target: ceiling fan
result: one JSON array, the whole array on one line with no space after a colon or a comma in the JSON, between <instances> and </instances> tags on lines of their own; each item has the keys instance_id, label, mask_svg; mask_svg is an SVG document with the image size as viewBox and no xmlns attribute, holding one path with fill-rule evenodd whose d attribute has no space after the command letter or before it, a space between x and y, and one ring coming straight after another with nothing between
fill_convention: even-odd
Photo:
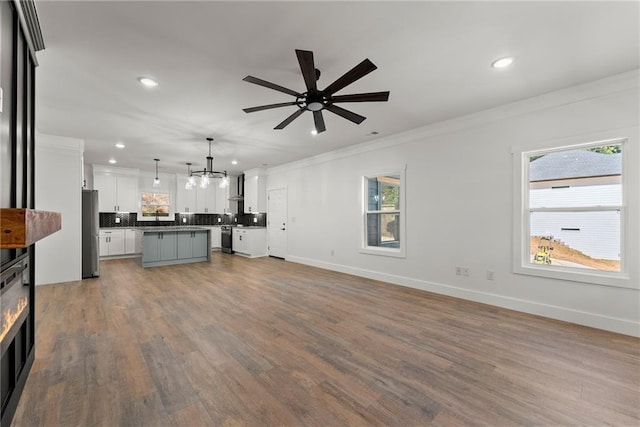
<instances>
[{"instance_id":1,"label":"ceiling fan","mask_svg":"<svg viewBox=\"0 0 640 427\"><path fill-rule=\"evenodd\" d=\"M242 109L247 113L294 105L299 106L297 110L274 128L279 130L283 129L307 110L313 112L316 133L320 133L326 130L322 111L327 110L359 125L366 117L340 107L334 104L345 102L383 102L388 101L389 91L344 95L335 95L335 93L378 68L367 58L333 82L323 90L318 89L317 82L320 76L320 71L314 67L313 51L295 50L306 87L306 92L300 93L273 83L251 76L247 76L242 80L297 97L295 101L272 104Z\"/></svg>"}]
</instances>

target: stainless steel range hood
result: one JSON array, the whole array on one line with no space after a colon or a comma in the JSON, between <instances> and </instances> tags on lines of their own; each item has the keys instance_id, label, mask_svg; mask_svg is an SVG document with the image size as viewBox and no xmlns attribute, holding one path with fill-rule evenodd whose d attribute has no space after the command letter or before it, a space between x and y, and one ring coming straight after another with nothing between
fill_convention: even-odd
<instances>
[{"instance_id":1,"label":"stainless steel range hood","mask_svg":"<svg viewBox=\"0 0 640 427\"><path fill-rule=\"evenodd\" d=\"M232 201L243 201L244 199L244 174L242 174L237 177L237 194L232 196L227 200Z\"/></svg>"}]
</instances>

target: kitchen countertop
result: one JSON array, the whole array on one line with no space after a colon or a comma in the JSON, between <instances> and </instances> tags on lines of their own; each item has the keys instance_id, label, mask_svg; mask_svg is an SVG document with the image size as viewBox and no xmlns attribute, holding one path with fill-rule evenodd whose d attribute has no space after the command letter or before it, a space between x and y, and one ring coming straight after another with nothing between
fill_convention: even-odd
<instances>
[{"instance_id":1,"label":"kitchen countertop","mask_svg":"<svg viewBox=\"0 0 640 427\"><path fill-rule=\"evenodd\" d=\"M147 232L155 232L186 231L204 231L209 230L209 226L146 226L142 227L132 227L138 231Z\"/></svg>"},{"instance_id":2,"label":"kitchen countertop","mask_svg":"<svg viewBox=\"0 0 640 427\"><path fill-rule=\"evenodd\" d=\"M229 226L229 224L210 224L208 225L194 225L172 226L126 226L104 227L100 227L99 230L109 231L131 229L136 230L153 232L164 231L178 231L182 230L187 231L201 230L213 227L218 228L224 226ZM253 226L231 225L232 228L245 229L266 229L266 226Z\"/></svg>"}]
</instances>

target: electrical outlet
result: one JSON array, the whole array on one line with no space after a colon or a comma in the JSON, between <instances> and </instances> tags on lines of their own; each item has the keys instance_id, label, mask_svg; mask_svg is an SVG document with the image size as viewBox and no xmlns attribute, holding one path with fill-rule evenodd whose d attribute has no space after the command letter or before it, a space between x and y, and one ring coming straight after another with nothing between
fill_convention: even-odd
<instances>
[{"instance_id":1,"label":"electrical outlet","mask_svg":"<svg viewBox=\"0 0 640 427\"><path fill-rule=\"evenodd\" d=\"M183 223L186 223L187 222L187 218L185 217L183 217L182 220Z\"/></svg>"},{"instance_id":2,"label":"electrical outlet","mask_svg":"<svg viewBox=\"0 0 640 427\"><path fill-rule=\"evenodd\" d=\"M489 270L487 270L487 280L494 280L495 278L495 271Z\"/></svg>"},{"instance_id":3,"label":"electrical outlet","mask_svg":"<svg viewBox=\"0 0 640 427\"><path fill-rule=\"evenodd\" d=\"M253 223L257 223L258 222L258 218L254 217L253 219Z\"/></svg>"},{"instance_id":4,"label":"electrical outlet","mask_svg":"<svg viewBox=\"0 0 640 427\"><path fill-rule=\"evenodd\" d=\"M121 219L118 217L115 218L115 223L118 224L121 222Z\"/></svg>"},{"instance_id":5,"label":"electrical outlet","mask_svg":"<svg viewBox=\"0 0 640 427\"><path fill-rule=\"evenodd\" d=\"M455 269L455 274L459 276L463 275L462 274L462 267L460 267L456 266Z\"/></svg>"},{"instance_id":6,"label":"electrical outlet","mask_svg":"<svg viewBox=\"0 0 640 427\"><path fill-rule=\"evenodd\" d=\"M219 223L223 220L219 217L217 219L218 224Z\"/></svg>"},{"instance_id":7,"label":"electrical outlet","mask_svg":"<svg viewBox=\"0 0 640 427\"><path fill-rule=\"evenodd\" d=\"M461 269L463 277L469 277L470 274L469 267L462 267Z\"/></svg>"}]
</instances>

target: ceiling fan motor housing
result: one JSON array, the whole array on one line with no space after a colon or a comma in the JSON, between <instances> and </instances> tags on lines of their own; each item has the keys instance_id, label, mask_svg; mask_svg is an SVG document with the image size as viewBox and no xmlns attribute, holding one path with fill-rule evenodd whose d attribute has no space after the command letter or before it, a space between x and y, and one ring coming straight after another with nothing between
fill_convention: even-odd
<instances>
[{"instance_id":1,"label":"ceiling fan motor housing","mask_svg":"<svg viewBox=\"0 0 640 427\"><path fill-rule=\"evenodd\" d=\"M324 109L325 105L330 102L330 98L324 95L320 92L310 93L312 92L307 92L297 99L297 102L300 108L304 108L310 111L319 111Z\"/></svg>"}]
</instances>

